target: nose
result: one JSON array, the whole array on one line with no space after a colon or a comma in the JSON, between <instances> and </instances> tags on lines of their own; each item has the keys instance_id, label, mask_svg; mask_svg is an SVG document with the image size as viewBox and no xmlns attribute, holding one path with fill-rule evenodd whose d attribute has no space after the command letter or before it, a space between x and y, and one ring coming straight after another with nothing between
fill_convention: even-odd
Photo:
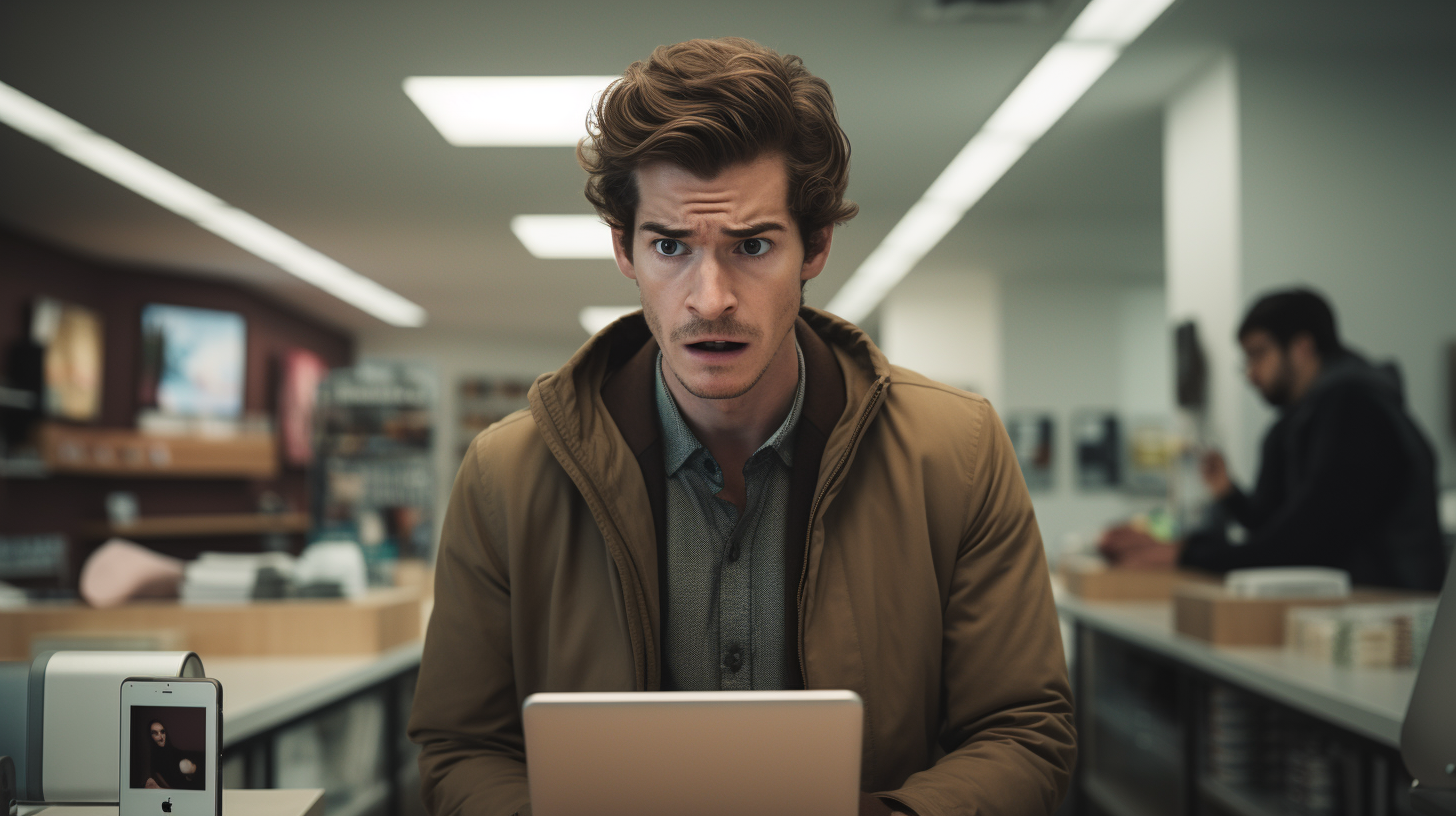
<instances>
[{"instance_id":1,"label":"nose","mask_svg":"<svg viewBox=\"0 0 1456 816\"><path fill-rule=\"evenodd\" d=\"M691 290L686 303L687 308L697 317L710 321L731 313L736 309L736 296L733 289L730 270L720 262L715 253L706 252L694 271Z\"/></svg>"}]
</instances>

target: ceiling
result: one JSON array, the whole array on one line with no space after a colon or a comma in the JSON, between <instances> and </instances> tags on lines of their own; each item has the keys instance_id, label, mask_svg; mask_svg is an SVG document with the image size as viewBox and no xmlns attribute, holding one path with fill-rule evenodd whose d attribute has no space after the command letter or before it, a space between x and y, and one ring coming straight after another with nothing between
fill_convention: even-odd
<instances>
[{"instance_id":1,"label":"ceiling","mask_svg":"<svg viewBox=\"0 0 1456 816\"><path fill-rule=\"evenodd\" d=\"M392 329L9 129L0 126L0 224L94 256L240 280L354 332L435 332L556 343L581 339L576 314L583 306L634 303L635 291L609 261L548 261L532 258L508 230L512 214L591 212L581 195L584 177L568 148L458 148L447 145L400 90L406 75L611 74L663 43L733 33L797 55L831 84L854 149L850 193L862 213L837 235L829 267L807 292L810 304L823 305L1072 20L1084 0L1053 0L1045 18L1028 22L926 22L922 0L746 0L721 4L542 0L527 3L346 0L223 2L20 0L0 4L0 79L426 307L431 319L426 329ZM1161 274L1160 104L1223 44L1245 47L1402 48L1449 45L1456 36L1456 5L1442 0L1179 0L922 263L922 268L985 268L1007 277L1157 280Z\"/></svg>"}]
</instances>

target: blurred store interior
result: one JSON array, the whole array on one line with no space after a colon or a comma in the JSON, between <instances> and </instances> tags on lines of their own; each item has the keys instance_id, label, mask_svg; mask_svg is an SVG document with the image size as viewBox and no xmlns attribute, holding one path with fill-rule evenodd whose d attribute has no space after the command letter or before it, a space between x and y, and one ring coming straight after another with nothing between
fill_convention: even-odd
<instances>
[{"instance_id":1,"label":"blurred store interior","mask_svg":"<svg viewBox=\"0 0 1456 816\"><path fill-rule=\"evenodd\" d=\"M1197 468L1203 450L1222 449L1236 482L1253 483L1273 411L1247 383L1235 330L1250 302L1273 289L1308 286L1328 297L1348 345L1399 369L1409 413L1434 450L1447 547L1456 530L1456 7L1442 0L1175 0L1147 24L1089 57L1076 24L1087 0L857 0L715 4L547 2L61 3L0 6L0 619L0 659L20 667L45 650L193 650L229 690L222 782L228 788L322 788L329 814L423 813L413 745L404 738L440 526L466 444L492 422L525 407L532 380L563 365L601 324L639 303L586 199L570 138L541 146L451 144L405 86L410 77L611 77L661 44L734 34L798 56L830 85L853 150L849 194L861 213L837 231L827 269L805 290L806 303L858 322L893 362L989 398L1011 432L1053 571L1094 560L1103 531L1123 523L1172 539L1196 525L1211 500ZM1290 602L1271 614L1277 632L1195 636L1184 627L1181 591L1166 581L1103 586L1094 573L1057 577L1083 753L1064 812L1117 814L1414 814L1399 737L1436 606L1433 594L1389 614L1393 658L1298 643ZM586 229L579 257L540 257L523 244L529 214L580 217L544 230ZM1191 323L1205 376L1202 400L1180 404L1177 328ZM160 590L125 583L138 550L173 580ZM0 711L0 753L24 744L25 718ZM1000 152L985 148L1018 115L1020 141ZM1331 617L1332 644L1360 638L1359 624ZM296 595L306 612L259 623ZM1057 56L1086 70L1053 76ZM333 619L319 597L354 611Z\"/></svg>"}]
</instances>

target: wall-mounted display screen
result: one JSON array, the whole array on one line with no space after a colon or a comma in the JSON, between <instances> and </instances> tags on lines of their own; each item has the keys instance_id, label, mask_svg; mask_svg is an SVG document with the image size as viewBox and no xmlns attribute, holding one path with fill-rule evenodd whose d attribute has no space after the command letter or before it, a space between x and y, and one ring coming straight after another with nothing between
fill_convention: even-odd
<instances>
[{"instance_id":1,"label":"wall-mounted display screen","mask_svg":"<svg viewBox=\"0 0 1456 816\"><path fill-rule=\"evenodd\" d=\"M175 416L237 418L242 414L245 367L246 332L244 319L238 313L169 305L149 304L142 311L142 357L140 393L141 404Z\"/></svg>"}]
</instances>

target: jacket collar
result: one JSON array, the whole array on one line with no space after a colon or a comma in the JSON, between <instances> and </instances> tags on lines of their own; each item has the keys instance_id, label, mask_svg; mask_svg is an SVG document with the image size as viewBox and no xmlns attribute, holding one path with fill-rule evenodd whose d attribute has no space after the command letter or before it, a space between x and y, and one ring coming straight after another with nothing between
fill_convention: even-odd
<instances>
[{"instance_id":1,"label":"jacket collar","mask_svg":"<svg viewBox=\"0 0 1456 816\"><path fill-rule=\"evenodd\" d=\"M640 457L651 446L661 442L653 385L658 347L640 311L626 315L591 338L562 369L539 378L531 392L547 391L560 395L563 404L583 404L582 395L600 394L599 409L610 416L635 459ZM796 337L805 359L806 385L803 418L827 438L840 420L848 401L867 393L875 381L890 374L889 362L861 329L829 313L803 306L795 325Z\"/></svg>"}]
</instances>

